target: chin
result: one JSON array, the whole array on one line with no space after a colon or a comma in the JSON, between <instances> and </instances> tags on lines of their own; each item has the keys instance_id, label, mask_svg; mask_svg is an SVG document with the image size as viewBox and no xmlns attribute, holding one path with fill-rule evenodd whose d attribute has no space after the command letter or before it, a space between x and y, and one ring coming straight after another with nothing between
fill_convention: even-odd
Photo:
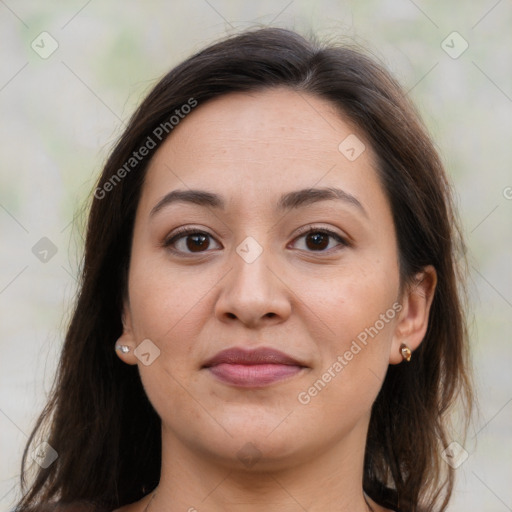
<instances>
[{"instance_id":1,"label":"chin","mask_svg":"<svg viewBox=\"0 0 512 512\"><path fill-rule=\"evenodd\" d=\"M318 440L325 438L321 432L308 442L308 439L302 437L304 425L300 425L288 420L282 421L286 414L276 419L276 415L269 415L265 417L259 414L258 422L250 421L245 418L231 418L228 430L231 436L216 428L216 435L212 436L210 431L202 436L200 441L195 437L196 447L209 459L231 470L256 472L281 470L291 467L312 456L318 449Z\"/></svg>"}]
</instances>

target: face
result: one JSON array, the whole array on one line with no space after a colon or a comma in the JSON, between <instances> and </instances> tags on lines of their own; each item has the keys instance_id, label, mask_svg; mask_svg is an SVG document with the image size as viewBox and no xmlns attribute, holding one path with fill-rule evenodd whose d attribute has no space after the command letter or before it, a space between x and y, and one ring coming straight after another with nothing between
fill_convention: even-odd
<instances>
[{"instance_id":1,"label":"face","mask_svg":"<svg viewBox=\"0 0 512 512\"><path fill-rule=\"evenodd\" d=\"M239 465L245 455L259 459L262 465L283 464L304 460L321 450L337 447L351 437L364 439L371 409L390 363L400 362L399 347L408 307L400 293L397 245L390 207L378 179L372 150L364 137L324 99L283 88L248 94L229 94L199 106L178 125L153 158L149 167L135 219L127 299L124 312L124 342L138 348L140 357L121 355L126 362L138 365L145 391L162 420L163 432L169 443L228 465Z\"/></svg>"}]
</instances>

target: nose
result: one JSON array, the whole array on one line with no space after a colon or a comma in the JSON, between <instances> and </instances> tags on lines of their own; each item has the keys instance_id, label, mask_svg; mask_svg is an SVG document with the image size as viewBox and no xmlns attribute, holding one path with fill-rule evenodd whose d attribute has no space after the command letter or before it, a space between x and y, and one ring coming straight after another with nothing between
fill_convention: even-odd
<instances>
[{"instance_id":1,"label":"nose","mask_svg":"<svg viewBox=\"0 0 512 512\"><path fill-rule=\"evenodd\" d=\"M292 293L279 275L279 271L271 268L272 263L269 250L263 250L262 254L254 261L250 262L246 261L234 251L232 261L232 268L223 281L223 285L215 306L215 317L224 322L240 322L247 327L255 327L284 322L290 315L292 307L290 300Z\"/></svg>"}]
</instances>

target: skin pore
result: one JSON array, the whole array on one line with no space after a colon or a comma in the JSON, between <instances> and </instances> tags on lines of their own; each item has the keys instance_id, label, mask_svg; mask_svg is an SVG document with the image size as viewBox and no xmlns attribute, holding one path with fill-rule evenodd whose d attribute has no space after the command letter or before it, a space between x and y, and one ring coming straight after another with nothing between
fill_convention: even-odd
<instances>
[{"instance_id":1,"label":"skin pore","mask_svg":"<svg viewBox=\"0 0 512 512\"><path fill-rule=\"evenodd\" d=\"M126 364L137 364L145 391L162 421L162 473L157 492L119 510L123 512L194 512L325 511L368 512L362 489L364 448L371 409L390 364L403 364L400 343L406 343L413 352L424 337L436 279L434 268L427 267L415 286L400 288L397 246L391 210L375 169L375 157L369 144L328 101L282 87L254 93L232 93L198 106L173 131L151 161L136 214L128 286L123 317L124 333L118 342L130 346L130 353L117 353ZM220 351L232 347L251 349L261 347L277 349L301 362L304 368L290 377L265 386L245 388L220 381L203 364ZM352 162L338 148L341 142L354 133L367 148ZM161 352L148 366L136 357L133 350L146 338ZM378 330L347 357L361 333L372 326ZM330 200L319 193L282 197L304 189L332 190ZM180 200L167 195L175 190L190 193ZM204 191L221 197L191 196L190 191ZM325 382L318 392L307 392L320 378ZM368 499L373 511L385 510ZM179 228L191 228L189 233L177 233ZM334 364L343 357L342 369Z\"/></svg>"}]
</instances>

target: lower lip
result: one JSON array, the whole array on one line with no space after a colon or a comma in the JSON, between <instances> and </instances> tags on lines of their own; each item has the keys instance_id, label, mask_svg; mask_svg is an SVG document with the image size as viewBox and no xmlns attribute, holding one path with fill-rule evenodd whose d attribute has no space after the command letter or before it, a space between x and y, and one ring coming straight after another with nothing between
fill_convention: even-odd
<instances>
[{"instance_id":1,"label":"lower lip","mask_svg":"<svg viewBox=\"0 0 512 512\"><path fill-rule=\"evenodd\" d=\"M303 368L299 366L278 364L266 364L248 365L223 363L207 368L213 375L222 381L230 384L242 387L255 387L268 385L295 375L300 372Z\"/></svg>"}]
</instances>

